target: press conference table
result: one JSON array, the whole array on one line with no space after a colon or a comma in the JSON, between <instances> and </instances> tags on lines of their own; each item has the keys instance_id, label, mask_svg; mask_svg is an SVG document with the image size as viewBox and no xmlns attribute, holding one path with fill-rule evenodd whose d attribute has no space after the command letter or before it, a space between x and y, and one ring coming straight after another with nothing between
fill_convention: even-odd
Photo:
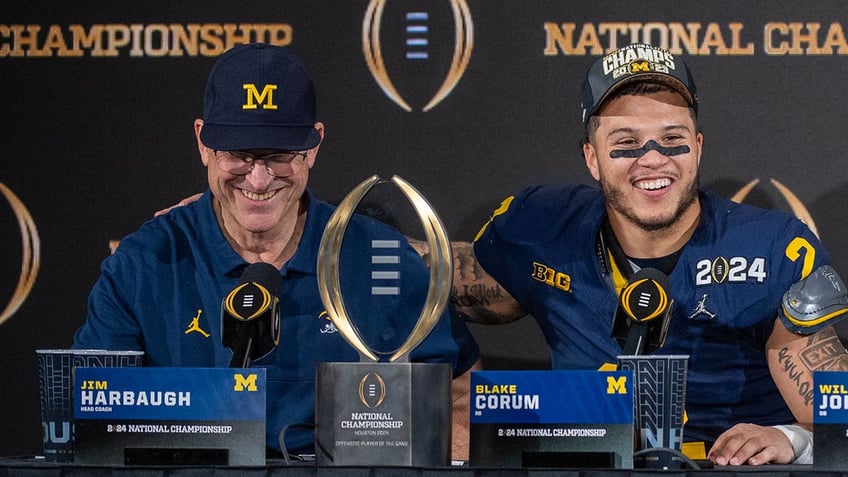
<instances>
[{"instance_id":1,"label":"press conference table","mask_svg":"<svg viewBox=\"0 0 848 477\"><path fill-rule=\"evenodd\" d=\"M712 469L667 471L643 469L566 469L512 468L480 468L464 466L424 468L412 467L329 467L301 464L288 466L282 461L270 461L264 466L247 467L243 466L218 467L212 466L86 466L70 464L58 464L46 462L41 459L11 457L0 459L0 477L38 477L42 476L61 477L69 476L87 477L91 476L150 477L164 476L173 477L221 476L292 477L488 477L604 477L649 476L653 475L670 477L687 476L697 477L711 475L725 477L740 475L751 476L755 474L782 477L803 477L848 475L848 468L844 472L828 471L817 471L810 466L794 465L780 465L753 467L717 467Z\"/></svg>"}]
</instances>

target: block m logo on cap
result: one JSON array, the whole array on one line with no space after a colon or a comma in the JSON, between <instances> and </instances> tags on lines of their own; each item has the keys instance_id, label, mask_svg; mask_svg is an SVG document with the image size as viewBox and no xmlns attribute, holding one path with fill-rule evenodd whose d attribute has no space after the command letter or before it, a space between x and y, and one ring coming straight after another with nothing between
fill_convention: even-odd
<instances>
[{"instance_id":1,"label":"block m logo on cap","mask_svg":"<svg viewBox=\"0 0 848 477\"><path fill-rule=\"evenodd\" d=\"M631 73L643 72L647 72L651 71L650 63L644 60L640 61L635 61L630 64L630 69Z\"/></svg>"},{"instance_id":2,"label":"block m logo on cap","mask_svg":"<svg viewBox=\"0 0 848 477\"><path fill-rule=\"evenodd\" d=\"M246 102L242 107L243 110L254 110L258 108L258 105L262 105L262 109L267 109L276 110L277 106L273 100L273 93L277 88L276 84L266 84L260 94L255 84L243 84L243 88L246 92Z\"/></svg>"}]
</instances>

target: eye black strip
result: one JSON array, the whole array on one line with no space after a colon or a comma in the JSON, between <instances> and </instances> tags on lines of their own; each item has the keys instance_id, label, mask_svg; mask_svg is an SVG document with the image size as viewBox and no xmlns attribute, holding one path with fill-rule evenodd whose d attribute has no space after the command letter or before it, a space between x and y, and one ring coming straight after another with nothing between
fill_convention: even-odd
<instances>
[{"instance_id":1,"label":"eye black strip","mask_svg":"<svg viewBox=\"0 0 848 477\"><path fill-rule=\"evenodd\" d=\"M689 153L690 149L688 145L677 146L673 147L666 147L660 146L655 140L650 140L639 149L613 150L609 153L611 158L638 158L652 150L658 151L661 154L667 156L674 156Z\"/></svg>"}]
</instances>

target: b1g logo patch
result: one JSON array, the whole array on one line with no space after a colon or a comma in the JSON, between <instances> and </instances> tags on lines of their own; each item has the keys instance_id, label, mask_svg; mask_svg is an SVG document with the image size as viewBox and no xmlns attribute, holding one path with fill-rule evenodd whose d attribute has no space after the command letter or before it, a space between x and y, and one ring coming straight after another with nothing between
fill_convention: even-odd
<instances>
[{"instance_id":1,"label":"b1g logo patch","mask_svg":"<svg viewBox=\"0 0 848 477\"><path fill-rule=\"evenodd\" d=\"M560 290L568 292L571 291L571 279L570 275L556 270L538 262L533 262L531 276L533 279Z\"/></svg>"}]
</instances>

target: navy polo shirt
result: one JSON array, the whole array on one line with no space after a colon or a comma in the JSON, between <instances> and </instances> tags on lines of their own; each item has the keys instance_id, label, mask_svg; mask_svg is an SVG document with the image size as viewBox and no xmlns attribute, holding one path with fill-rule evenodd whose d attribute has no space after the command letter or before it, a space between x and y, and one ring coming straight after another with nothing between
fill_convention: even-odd
<instances>
[{"instance_id":1,"label":"navy polo shirt","mask_svg":"<svg viewBox=\"0 0 848 477\"><path fill-rule=\"evenodd\" d=\"M89 296L87 320L75 335L73 347L145 351L145 365L175 367L228 367L233 352L221 344L221 306L223 298L236 286L247 264L230 246L219 227L212 206L213 195L207 190L198 201L148 221L136 232L123 239L114 254L102 262L101 273ZM316 272L319 244L326 224L335 208L308 193L308 210L302 238L294 256L281 268L282 288L279 292L281 315L281 342L276 349L252 365L267 368L268 384L267 417L267 446L278 449L280 429L289 424L314 423L314 386L316 363L359 361L359 354L340 335L328 317L318 294ZM342 295L348 312L372 349L391 351L405 340L420 314L430 277L420 258L398 231L370 218L354 216L344 237L340 267ZM428 338L412 352L411 361L451 363L455 377L467 371L479 356L478 348L463 322L448 310ZM285 433L288 452L312 452L313 431L295 427ZM396 278L373 278L381 266L391 273L375 276ZM390 255L398 259L372 260L375 255ZM399 294L384 294L386 290L399 290Z\"/></svg>"}]
</instances>

